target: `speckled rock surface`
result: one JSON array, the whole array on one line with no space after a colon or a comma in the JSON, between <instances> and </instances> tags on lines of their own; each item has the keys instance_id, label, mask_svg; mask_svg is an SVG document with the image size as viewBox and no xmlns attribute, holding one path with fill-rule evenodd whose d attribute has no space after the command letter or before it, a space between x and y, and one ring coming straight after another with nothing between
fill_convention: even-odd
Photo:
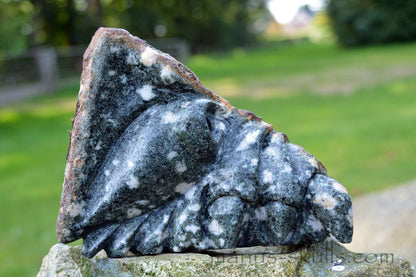
<instances>
[{"instance_id":1,"label":"speckled rock surface","mask_svg":"<svg viewBox=\"0 0 416 277\"><path fill-rule=\"evenodd\" d=\"M236 252L240 254L217 255L215 256L206 254L188 253L162 254L154 256L147 256L120 258L107 258L103 251L90 260L81 254L80 247L72 247L62 244L58 244L52 247L48 255L44 259L37 277L55 276L59 277L68 276L76 277L87 276L172 276L213 276L256 276L282 276L286 277L295 276L309 276L313 277L322 276L388 276L415 277L414 267L408 262L396 255L384 253L362 254L350 252L337 243L328 241L307 248L303 248L288 254L273 254L273 247L269 247L265 253L261 247L253 247L249 249L230 249L229 252ZM244 254L244 250L249 252L252 254Z\"/></svg>"},{"instance_id":2,"label":"speckled rock surface","mask_svg":"<svg viewBox=\"0 0 416 277\"><path fill-rule=\"evenodd\" d=\"M110 257L123 257L129 250L138 255L269 245L302 245L320 242L331 235L341 242L350 242L352 235L352 213L350 196L343 185L327 176L326 169L317 159L299 146L290 143L285 134L278 132L251 112L237 109L202 85L191 71L168 55L160 52L123 30L101 28L96 33L84 56L84 67L68 153L59 215L57 225L57 235L60 242L66 243L83 238L83 255L91 258L103 248Z\"/></svg>"}]
</instances>

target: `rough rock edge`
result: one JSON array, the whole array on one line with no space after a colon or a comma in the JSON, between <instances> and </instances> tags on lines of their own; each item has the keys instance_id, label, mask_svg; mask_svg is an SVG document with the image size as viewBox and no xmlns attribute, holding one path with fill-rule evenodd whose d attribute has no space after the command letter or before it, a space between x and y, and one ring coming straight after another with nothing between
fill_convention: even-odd
<instances>
[{"instance_id":1,"label":"rough rock edge","mask_svg":"<svg viewBox=\"0 0 416 277\"><path fill-rule=\"evenodd\" d=\"M206 254L194 253L166 254L151 256L132 257L117 259L107 258L103 250L92 259L88 259L81 254L80 246L72 247L62 244L56 244L51 248L49 253L43 260L38 277L53 276L175 276L317 276L407 276L412 277L416 276L415 268L407 261L397 255L382 253L360 254L351 252L336 242L327 239L327 241L307 248L303 248L289 254L256 254L256 246L249 250L251 254L241 255L221 255L211 256ZM392 255L392 262L386 262L385 255ZM354 259L361 262L349 262ZM367 256L368 262L363 261ZM373 257L371 263L369 257Z\"/></svg>"}]
</instances>

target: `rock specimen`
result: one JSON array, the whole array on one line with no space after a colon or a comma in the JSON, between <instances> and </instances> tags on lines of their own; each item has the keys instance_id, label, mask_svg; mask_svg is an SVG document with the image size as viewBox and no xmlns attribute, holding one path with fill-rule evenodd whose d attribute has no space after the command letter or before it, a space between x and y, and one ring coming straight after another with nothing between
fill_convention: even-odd
<instances>
[{"instance_id":1,"label":"rock specimen","mask_svg":"<svg viewBox=\"0 0 416 277\"><path fill-rule=\"evenodd\" d=\"M44 277L53 276L60 277L69 276L73 277L92 276L158 276L162 277L207 276L223 276L232 277L249 276L256 277L260 276L277 277L304 277L339 276L358 277L366 276L389 277L395 276L408 277L416 277L416 272L413 266L407 261L396 255L388 253L371 253L367 254L350 252L336 242L326 241L309 247L302 248L290 254L279 254L273 253L273 246L266 249L255 247L243 250L250 252L245 254L237 249L230 249L229 252L235 251L240 253L219 254L214 256L206 254L188 253L164 254L153 256L130 257L118 259L108 259L104 252L100 252L92 259L88 259L82 255L79 247L72 247L62 244L57 244L51 248L48 255L44 259L37 277Z\"/></svg>"},{"instance_id":2,"label":"rock specimen","mask_svg":"<svg viewBox=\"0 0 416 277\"><path fill-rule=\"evenodd\" d=\"M251 112L237 109L202 85L191 71L168 55L160 52L124 30L101 28L96 33L84 56L84 67L67 158L61 205L57 225L57 235L60 242L67 243L83 238L83 255L91 257L103 248L110 257L123 257L129 250L138 255L266 245L301 245L319 242L332 235L341 242L350 242L352 235L352 213L350 196L343 185L327 176L324 166L314 157L299 146L289 143L286 135L278 132Z\"/></svg>"}]
</instances>

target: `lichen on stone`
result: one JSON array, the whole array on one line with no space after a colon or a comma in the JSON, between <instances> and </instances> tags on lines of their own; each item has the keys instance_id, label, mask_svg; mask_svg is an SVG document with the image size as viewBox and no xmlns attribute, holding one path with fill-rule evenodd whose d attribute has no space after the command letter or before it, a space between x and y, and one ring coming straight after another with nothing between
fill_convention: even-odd
<instances>
[{"instance_id":1,"label":"lichen on stone","mask_svg":"<svg viewBox=\"0 0 416 277\"><path fill-rule=\"evenodd\" d=\"M382 253L357 253L351 252L332 240L328 240L310 247L304 247L290 253L284 254L263 253L263 248L230 249L238 254L210 254L188 253L164 254L153 256L145 256L116 259L107 258L106 254L101 252L90 260L81 254L81 246L71 247L62 244L58 244L52 247L49 253L43 260L38 277L55 276L72 276L76 277L91 276L168 276L172 277L195 276L253 276L288 277L292 276L301 277L347 276L351 277L372 276L388 277L392 276L415 277L416 273L413 266L409 262L394 254ZM272 252L280 252L278 248ZM274 247L268 247L269 252Z\"/></svg>"}]
</instances>

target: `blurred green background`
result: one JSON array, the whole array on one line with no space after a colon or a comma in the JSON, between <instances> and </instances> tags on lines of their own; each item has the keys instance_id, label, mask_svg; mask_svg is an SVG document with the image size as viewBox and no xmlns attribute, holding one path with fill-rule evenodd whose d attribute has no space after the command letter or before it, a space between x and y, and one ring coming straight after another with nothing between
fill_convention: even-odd
<instances>
[{"instance_id":1,"label":"blurred green background","mask_svg":"<svg viewBox=\"0 0 416 277\"><path fill-rule=\"evenodd\" d=\"M5 77L11 70L8 65L13 57L29 59L32 49L45 45L57 47L80 45L83 50L98 26L122 27L145 39L183 38L189 45L192 52L182 60L200 79L204 85L230 101L234 106L251 111L273 125L276 130L286 133L291 141L302 146L324 163L330 175L343 183L354 197L367 193L384 189L416 179L416 127L416 51L415 34L410 30L404 40L402 35L380 40L358 39L360 47L349 48L342 38L349 35L340 33L337 13L345 17L346 11L336 10L335 4L321 2L317 9L303 5L289 22L275 22L275 9L285 9L284 1L243 0L239 1L130 1L94 0L26 1L0 0L0 97L12 93L16 94L21 90L18 82L7 83ZM55 225L58 211L71 123L77 99L80 68L74 67L73 73L78 80L58 78L55 93L41 93L31 97L1 98L0 109L0 276L34 276L39 269L43 257L56 242ZM360 12L344 20L344 30L350 30L354 26L362 26L362 20L375 17L364 13L360 6ZM387 1L366 1L370 7L385 7ZM387 13L386 17L395 26L395 17L389 18ZM372 22L365 31L371 33ZM33 84L26 80L25 89ZM342 0L343 3L363 2ZM327 16L326 6L332 17Z\"/></svg>"}]
</instances>

